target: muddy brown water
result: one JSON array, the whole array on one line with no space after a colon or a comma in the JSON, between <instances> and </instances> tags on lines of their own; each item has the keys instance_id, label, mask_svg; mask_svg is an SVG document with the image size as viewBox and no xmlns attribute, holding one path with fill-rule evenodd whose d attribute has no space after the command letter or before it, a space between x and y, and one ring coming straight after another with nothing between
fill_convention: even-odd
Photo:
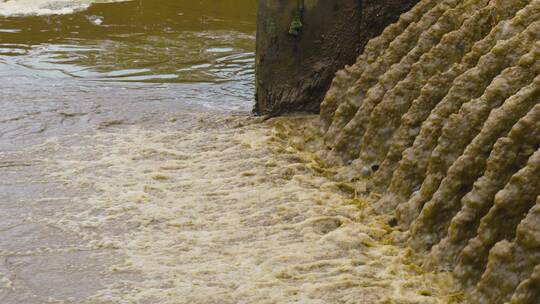
<instances>
[{"instance_id":1,"label":"muddy brown water","mask_svg":"<svg viewBox=\"0 0 540 304\"><path fill-rule=\"evenodd\" d=\"M10 0L0 2L0 76L1 80L0 113L1 132L0 147L7 150L13 145L60 132L71 133L71 128L83 128L110 120L132 122L149 113L187 109L193 110L246 111L251 109L254 97L253 81L255 14L255 3L250 1L133 1L114 3L100 3L105 1Z\"/></svg>"},{"instance_id":2,"label":"muddy brown water","mask_svg":"<svg viewBox=\"0 0 540 304\"><path fill-rule=\"evenodd\" d=\"M0 0L0 223L0 304L75 303L438 303L460 297L447 291L451 277L426 272L412 262L413 255L402 243L408 235L390 227L388 215L377 215L371 206L378 196L369 196L363 183L346 183L335 179L333 168L322 168L316 155L308 150L321 144L314 138L318 117L287 117L263 123L249 115L253 104L255 0L176 1Z\"/></svg>"}]
</instances>

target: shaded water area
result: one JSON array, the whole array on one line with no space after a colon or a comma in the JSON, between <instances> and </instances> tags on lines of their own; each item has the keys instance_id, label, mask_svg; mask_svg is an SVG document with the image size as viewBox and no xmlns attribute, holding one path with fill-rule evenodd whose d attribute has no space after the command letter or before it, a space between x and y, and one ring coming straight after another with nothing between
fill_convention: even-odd
<instances>
[{"instance_id":1,"label":"shaded water area","mask_svg":"<svg viewBox=\"0 0 540 304\"><path fill-rule=\"evenodd\" d=\"M253 102L255 3L251 1L135 1L101 4L112 1L74 1L12 0L0 2L0 74L1 82L0 111L1 132L0 147L8 149L27 140L31 141L61 132L71 133L74 128L80 129L112 121L126 123L133 122L150 113L182 109L236 111L250 111Z\"/></svg>"},{"instance_id":2,"label":"shaded water area","mask_svg":"<svg viewBox=\"0 0 540 304\"><path fill-rule=\"evenodd\" d=\"M0 303L529 303L538 304L540 263L540 122L539 115L540 0L423 0L370 43L354 65L339 72L323 103L321 116L289 116L265 121L248 115L253 103L255 4L251 1L86 1L13 0L0 2L0 213Z\"/></svg>"},{"instance_id":3,"label":"shaded water area","mask_svg":"<svg viewBox=\"0 0 540 304\"><path fill-rule=\"evenodd\" d=\"M263 122L248 115L253 103L255 1L85 1L13 0L0 2L0 214L0 303L283 303L438 303L456 298L444 290L452 284L450 277L426 272L411 262L411 253L400 243L405 237L388 224L386 215L378 216L370 206L378 198L367 194L364 182L352 184L336 180L333 169L323 169L317 156L311 152L320 144L314 137L317 117L289 117Z\"/></svg>"},{"instance_id":4,"label":"shaded water area","mask_svg":"<svg viewBox=\"0 0 540 304\"><path fill-rule=\"evenodd\" d=\"M87 1L12 0L0 2L0 244L0 302L5 304L78 303L371 303L397 301L401 303L437 303L446 298L441 287L449 285L448 278L425 273L409 261L409 252L394 241L391 228L368 207L373 198L356 196L357 191L335 180L319 167L314 155L290 144L286 137L301 139L304 134L289 131L308 129L315 117L283 119L264 123L248 115L253 104L255 1Z\"/></svg>"}]
</instances>

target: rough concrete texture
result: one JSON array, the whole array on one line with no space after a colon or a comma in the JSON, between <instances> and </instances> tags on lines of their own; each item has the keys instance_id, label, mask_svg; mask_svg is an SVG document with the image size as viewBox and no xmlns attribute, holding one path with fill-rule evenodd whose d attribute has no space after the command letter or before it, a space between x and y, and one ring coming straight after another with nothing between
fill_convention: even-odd
<instances>
[{"instance_id":1,"label":"rough concrete texture","mask_svg":"<svg viewBox=\"0 0 540 304\"><path fill-rule=\"evenodd\" d=\"M401 22L400 32L391 27L372 43L378 48L366 48L369 54L360 56L355 65L339 72L321 106L321 129L325 143L319 154L331 166L344 166L342 176L351 180L368 178L368 190L382 194L375 206L379 213L390 215L398 230L405 232L408 245L422 256L421 262L427 270L452 271L462 286L466 303L540 303L538 288L540 253L539 199L540 191L540 31L540 0L450 0L438 1L422 0L407 15L413 22Z\"/></svg>"},{"instance_id":2,"label":"rough concrete texture","mask_svg":"<svg viewBox=\"0 0 540 304\"><path fill-rule=\"evenodd\" d=\"M255 112L259 114L279 115L285 112L298 111L319 112L320 104L330 85L336 71L348 64L352 64L364 48L368 40L380 34L386 26L396 21L400 14L410 9L418 0L337 0L329 1L307 0L259 0L258 26L257 33L256 83L257 91ZM400 20L401 27L415 20L411 17ZM385 41L379 41L380 47L374 49L384 49L392 39ZM400 33L394 29L395 34Z\"/></svg>"}]
</instances>

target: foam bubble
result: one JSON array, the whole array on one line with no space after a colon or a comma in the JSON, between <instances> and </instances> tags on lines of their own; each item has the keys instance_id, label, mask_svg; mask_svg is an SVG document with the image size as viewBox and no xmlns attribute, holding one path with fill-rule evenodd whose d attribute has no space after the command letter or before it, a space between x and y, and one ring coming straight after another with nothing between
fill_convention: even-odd
<instances>
[{"instance_id":1,"label":"foam bubble","mask_svg":"<svg viewBox=\"0 0 540 304\"><path fill-rule=\"evenodd\" d=\"M15 16L46 15L63 15L85 10L95 3L120 2L127 1L125 0L120 0L116 1L112 0L0 0L0 16L9 17Z\"/></svg>"}]
</instances>

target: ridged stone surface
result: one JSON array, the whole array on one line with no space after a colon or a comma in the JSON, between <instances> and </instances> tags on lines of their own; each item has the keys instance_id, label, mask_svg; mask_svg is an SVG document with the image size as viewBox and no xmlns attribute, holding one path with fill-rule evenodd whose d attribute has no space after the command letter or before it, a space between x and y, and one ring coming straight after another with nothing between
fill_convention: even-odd
<instances>
[{"instance_id":1,"label":"ridged stone surface","mask_svg":"<svg viewBox=\"0 0 540 304\"><path fill-rule=\"evenodd\" d=\"M422 1L414 8L370 43L354 65L338 73L321 107L321 130L326 144L321 154L331 165L346 165L358 175L369 175L369 188L382 194L375 206L379 212L393 215L400 229L408 232L408 243L416 252L424 254L424 268L453 271L466 293L466 301L473 303L540 303L540 95L540 0L535 0L447 0L443 1Z\"/></svg>"}]
</instances>

